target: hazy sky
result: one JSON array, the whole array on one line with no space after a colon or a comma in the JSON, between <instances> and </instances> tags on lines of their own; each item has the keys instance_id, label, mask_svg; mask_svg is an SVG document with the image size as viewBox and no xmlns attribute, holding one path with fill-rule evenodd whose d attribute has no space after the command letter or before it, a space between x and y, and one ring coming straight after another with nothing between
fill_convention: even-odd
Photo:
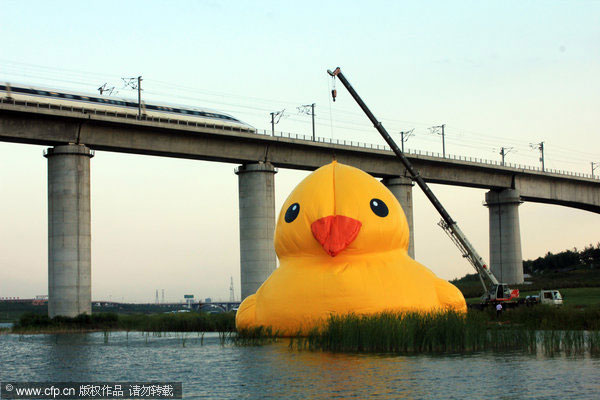
<instances>
[{"instance_id":1,"label":"hazy sky","mask_svg":"<svg viewBox=\"0 0 600 400\"><path fill-rule=\"evenodd\" d=\"M145 101L176 103L224 110L260 129L270 129L270 111L287 110L276 130L310 135L310 117L298 113L296 106L317 103L317 136L384 144L340 83L336 103L329 101L331 82L325 70L339 66L384 125L399 141L398 131L416 128L406 145L410 149L441 152L441 139L426 128L445 123L447 153L499 160L500 147L512 148L508 162L539 166L538 155L528 144L545 141L547 168L591 173L591 162L600 162L600 30L598 1L399 2L165 1L0 1L0 80L91 92L104 83L121 89L121 78L142 75ZM92 160L92 298L153 302L156 289L165 289L167 301L177 301L190 292L201 298L228 299L231 275L239 298L239 239L236 165L99 152ZM0 296L28 297L47 293L47 165L40 146L0 143ZM600 242L600 215L563 207L526 203L519 207L524 258ZM440 218L418 189L414 188L416 259L447 280L473 271L436 223ZM432 188L480 252L488 258L488 211L482 204L486 191L436 185ZM308 173L281 169L276 176L276 212L291 190ZM135 93L123 88L118 95L133 97Z\"/></svg>"}]
</instances>

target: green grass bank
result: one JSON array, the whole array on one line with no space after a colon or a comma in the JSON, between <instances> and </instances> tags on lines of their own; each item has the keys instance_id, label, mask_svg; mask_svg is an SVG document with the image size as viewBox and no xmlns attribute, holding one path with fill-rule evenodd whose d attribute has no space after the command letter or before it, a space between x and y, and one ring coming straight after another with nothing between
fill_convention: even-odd
<instances>
[{"instance_id":1,"label":"green grass bank","mask_svg":"<svg viewBox=\"0 0 600 400\"><path fill-rule=\"evenodd\" d=\"M83 314L73 318L57 316L53 318L43 315L32 313L24 313L12 328L10 332L15 333L48 333L71 332L100 331L130 331L153 332L231 332L235 331L235 313L210 314L199 312L183 313L135 314L97 313L90 315Z\"/></svg>"}]
</instances>

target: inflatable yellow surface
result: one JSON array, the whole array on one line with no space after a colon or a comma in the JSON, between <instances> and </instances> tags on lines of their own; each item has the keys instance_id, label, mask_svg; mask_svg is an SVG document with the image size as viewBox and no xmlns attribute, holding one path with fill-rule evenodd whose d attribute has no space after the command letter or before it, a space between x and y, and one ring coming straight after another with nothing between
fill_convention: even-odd
<instances>
[{"instance_id":1,"label":"inflatable yellow surface","mask_svg":"<svg viewBox=\"0 0 600 400\"><path fill-rule=\"evenodd\" d=\"M275 249L281 264L254 294L245 299L237 312L236 323L238 328L269 326L285 335L294 335L320 325L331 314L369 314L387 311L423 311L450 310L467 311L463 295L455 286L437 277L431 271L408 256L409 229L403 210L393 194L380 182L361 170L335 162L320 168L304 179L289 196L280 212L275 232Z\"/></svg>"}]
</instances>

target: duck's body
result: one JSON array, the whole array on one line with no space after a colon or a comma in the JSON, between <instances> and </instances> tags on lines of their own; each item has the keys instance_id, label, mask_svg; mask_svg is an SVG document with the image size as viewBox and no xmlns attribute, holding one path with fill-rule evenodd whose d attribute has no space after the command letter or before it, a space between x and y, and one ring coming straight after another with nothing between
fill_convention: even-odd
<instances>
[{"instance_id":1,"label":"duck's body","mask_svg":"<svg viewBox=\"0 0 600 400\"><path fill-rule=\"evenodd\" d=\"M283 334L291 335L304 332L321 324L330 314L371 314L387 311L408 311L467 310L464 298L457 288L434 275L431 271L408 256L408 227L399 203L383 185L362 171L334 162L315 171L296 188L284 205L278 221L275 238L275 247L280 260L280 265L254 295L248 297L240 306L236 318L238 328L269 326Z\"/></svg>"}]
</instances>

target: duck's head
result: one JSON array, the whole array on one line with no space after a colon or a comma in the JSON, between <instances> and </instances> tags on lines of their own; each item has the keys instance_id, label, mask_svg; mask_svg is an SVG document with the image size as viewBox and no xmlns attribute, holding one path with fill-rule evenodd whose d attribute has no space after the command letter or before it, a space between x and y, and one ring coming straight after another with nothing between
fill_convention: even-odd
<instances>
[{"instance_id":1,"label":"duck's head","mask_svg":"<svg viewBox=\"0 0 600 400\"><path fill-rule=\"evenodd\" d=\"M302 181L287 198L280 212L275 232L275 250L280 258L288 256L327 256L341 258L348 256L397 250L407 250L409 238L408 224L402 208L392 193L380 182L368 174L356 168L334 162L316 170Z\"/></svg>"}]
</instances>

